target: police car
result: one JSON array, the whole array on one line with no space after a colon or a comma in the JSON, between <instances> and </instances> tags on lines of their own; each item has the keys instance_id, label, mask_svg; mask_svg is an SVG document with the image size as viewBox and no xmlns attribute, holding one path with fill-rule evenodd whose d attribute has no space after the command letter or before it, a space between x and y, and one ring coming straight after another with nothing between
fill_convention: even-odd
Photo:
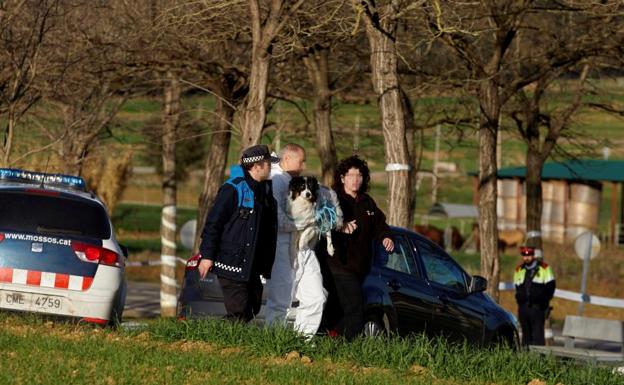
<instances>
[{"instance_id":1,"label":"police car","mask_svg":"<svg viewBox=\"0 0 624 385\"><path fill-rule=\"evenodd\" d=\"M35 313L73 319L84 322L106 325L120 323L125 302L126 286L124 274L127 251L117 243L110 220L104 205L93 193L87 191L85 181L81 178L67 175L42 173L14 169L0 169L0 310Z\"/></svg>"}]
</instances>

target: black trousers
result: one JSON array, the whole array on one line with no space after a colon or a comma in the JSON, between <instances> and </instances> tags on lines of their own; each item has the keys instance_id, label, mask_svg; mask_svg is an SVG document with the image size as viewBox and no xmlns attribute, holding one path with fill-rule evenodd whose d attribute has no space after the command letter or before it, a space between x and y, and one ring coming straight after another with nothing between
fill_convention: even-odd
<instances>
[{"instance_id":1,"label":"black trousers","mask_svg":"<svg viewBox=\"0 0 624 385\"><path fill-rule=\"evenodd\" d=\"M526 346L529 345L544 345L545 343L544 329L545 319L545 310L542 310L539 306L524 304L518 304L519 321L522 329L522 344Z\"/></svg>"},{"instance_id":2,"label":"black trousers","mask_svg":"<svg viewBox=\"0 0 624 385\"><path fill-rule=\"evenodd\" d=\"M225 308L227 313L225 318L232 321L238 321L246 323L255 317L259 313L262 299L263 286L260 280L259 274L252 273L248 282L242 282L229 279L222 277L218 277L223 294Z\"/></svg>"},{"instance_id":3,"label":"black trousers","mask_svg":"<svg viewBox=\"0 0 624 385\"><path fill-rule=\"evenodd\" d=\"M329 271L323 273L324 285L329 292L328 301L323 315L323 319L321 327L328 329L334 329L344 336L348 339L352 339L361 333L363 326L363 301L362 282L360 277L353 273L328 269Z\"/></svg>"}]
</instances>

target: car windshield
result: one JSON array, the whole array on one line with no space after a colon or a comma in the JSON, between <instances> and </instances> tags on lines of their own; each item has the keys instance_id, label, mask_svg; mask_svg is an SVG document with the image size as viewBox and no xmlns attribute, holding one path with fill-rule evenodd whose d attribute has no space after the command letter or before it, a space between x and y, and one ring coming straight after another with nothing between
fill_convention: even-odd
<instances>
[{"instance_id":1,"label":"car windshield","mask_svg":"<svg viewBox=\"0 0 624 385\"><path fill-rule=\"evenodd\" d=\"M19 232L52 234L56 235L77 236L104 239L110 238L111 234L110 224L105 210L99 203L63 196L43 195L12 191L1 191L0 196L0 229Z\"/></svg>"}]
</instances>

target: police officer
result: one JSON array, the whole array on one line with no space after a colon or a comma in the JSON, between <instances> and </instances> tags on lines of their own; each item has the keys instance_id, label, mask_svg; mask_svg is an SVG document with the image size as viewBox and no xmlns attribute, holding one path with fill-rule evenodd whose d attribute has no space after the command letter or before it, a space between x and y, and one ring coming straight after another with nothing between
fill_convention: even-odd
<instances>
[{"instance_id":1,"label":"police officer","mask_svg":"<svg viewBox=\"0 0 624 385\"><path fill-rule=\"evenodd\" d=\"M256 145L243 150L240 165L231 166L230 177L220 189L206 220L200 247L200 263L198 267L201 279L205 277L209 270L217 275L223 294L228 319L249 322L260 310L263 287L259 276L270 278L275 254L277 230L277 216L276 203L272 193L272 187L269 178L271 167L269 163L279 161L279 158L272 157L266 145Z\"/></svg>"},{"instance_id":2,"label":"police officer","mask_svg":"<svg viewBox=\"0 0 624 385\"><path fill-rule=\"evenodd\" d=\"M544 345L545 341L544 330L544 324L550 301L553 297L556 286L554 275L550 266L540 260L536 259L535 248L523 246L520 250L523 259L523 263L516 268L513 279L516 290L515 297L518 304L518 313L522 331L522 341L523 345Z\"/></svg>"}]
</instances>

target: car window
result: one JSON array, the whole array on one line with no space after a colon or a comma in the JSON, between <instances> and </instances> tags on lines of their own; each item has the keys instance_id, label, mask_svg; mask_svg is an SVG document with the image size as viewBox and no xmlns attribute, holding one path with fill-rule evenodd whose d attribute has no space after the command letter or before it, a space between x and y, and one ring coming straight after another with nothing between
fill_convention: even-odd
<instances>
[{"instance_id":1,"label":"car window","mask_svg":"<svg viewBox=\"0 0 624 385\"><path fill-rule=\"evenodd\" d=\"M447 255L433 246L426 242L418 240L415 245L423 263L427 277L431 281L461 292L466 291L466 285L465 274L461 268Z\"/></svg>"},{"instance_id":2,"label":"car window","mask_svg":"<svg viewBox=\"0 0 624 385\"><path fill-rule=\"evenodd\" d=\"M88 237L102 239L108 239L111 235L110 223L105 209L97 203L81 199L75 199L62 196L54 196L40 195L11 191L1 191L0 196L0 229L20 232Z\"/></svg>"},{"instance_id":3,"label":"car window","mask_svg":"<svg viewBox=\"0 0 624 385\"><path fill-rule=\"evenodd\" d=\"M414 275L418 275L416 265L413 256L410 251L410 246L407 240L404 237L398 236L393 237L394 249L392 252L388 253L381 244L377 245L376 260L377 265L386 268L408 274Z\"/></svg>"}]
</instances>

